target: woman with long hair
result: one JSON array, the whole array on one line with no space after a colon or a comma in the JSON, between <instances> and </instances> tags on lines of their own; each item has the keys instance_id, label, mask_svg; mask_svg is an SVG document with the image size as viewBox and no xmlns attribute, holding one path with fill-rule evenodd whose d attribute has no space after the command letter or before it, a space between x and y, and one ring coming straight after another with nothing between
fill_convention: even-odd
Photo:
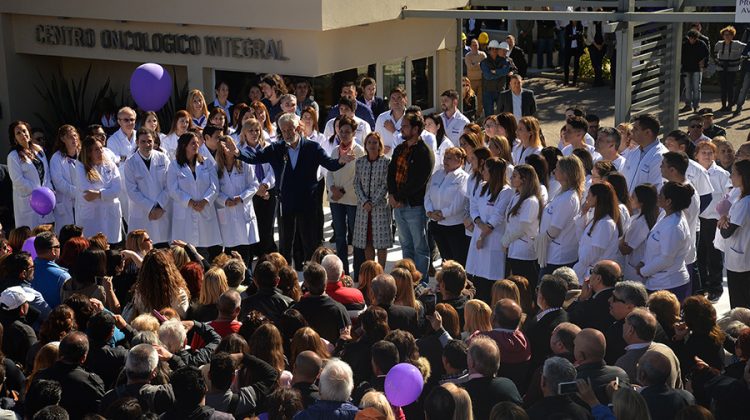
<instances>
[{"instance_id":1,"label":"woman with long hair","mask_svg":"<svg viewBox=\"0 0 750 420\"><path fill-rule=\"evenodd\" d=\"M474 201L478 200L481 195L484 178L483 174L485 161L491 157L490 149L483 147L474 148L461 146L464 151L471 150L471 152L467 152L466 165L464 165L464 170L471 175L467 182L467 188L468 204L465 217L463 221L466 236L472 237L475 225L474 221L470 216L472 206L475 205Z\"/></svg>"},{"instance_id":2,"label":"woman with long hair","mask_svg":"<svg viewBox=\"0 0 750 420\"><path fill-rule=\"evenodd\" d=\"M219 190L217 198L217 216L223 244L227 253L237 250L246 264L250 264L252 260L251 246L259 242L259 234L255 211L253 198L260 185L253 167L249 164L238 160L229 150L235 150L234 140L229 136L221 136L219 146L220 148L216 155L216 166L219 183Z\"/></svg>"},{"instance_id":3,"label":"woman with long hair","mask_svg":"<svg viewBox=\"0 0 750 420\"><path fill-rule=\"evenodd\" d=\"M220 296L229 289L226 276L223 269L216 267L212 267L204 274L199 296L197 302L189 307L188 318L200 322L208 322L217 319L219 314L217 304Z\"/></svg>"},{"instance_id":4,"label":"woman with long hair","mask_svg":"<svg viewBox=\"0 0 750 420\"><path fill-rule=\"evenodd\" d=\"M32 129L29 123L22 121L15 121L10 124L8 132L11 144L11 151L7 157L8 171L13 187L13 208L15 220L15 227L26 226L33 228L40 224L51 223L55 220L52 213L43 216L38 214L31 208L30 198L34 189L41 187L53 188L46 156L42 148L31 141L31 133Z\"/></svg>"},{"instance_id":5,"label":"woman with long hair","mask_svg":"<svg viewBox=\"0 0 750 420\"><path fill-rule=\"evenodd\" d=\"M496 130L497 134L495 134L506 138L513 149L518 144L519 140L517 136L518 122L512 112L504 112L496 116L497 126ZM541 139L543 145L543 139Z\"/></svg>"},{"instance_id":6,"label":"woman with long hair","mask_svg":"<svg viewBox=\"0 0 750 420\"><path fill-rule=\"evenodd\" d=\"M750 260L744 252L750 248L750 161L744 160L734 163L731 178L733 187L740 191L739 198L731 207L728 215L721 218L718 223L721 235L724 240L725 259L724 264L727 270L727 278L729 287L730 303L731 308L741 306L746 307L750 306L750 292L748 292L748 280L750 280Z\"/></svg>"},{"instance_id":7,"label":"woman with long hair","mask_svg":"<svg viewBox=\"0 0 750 420\"><path fill-rule=\"evenodd\" d=\"M190 115L193 124L197 127L201 129L207 125L209 112L207 106L203 93L198 89L193 89L187 94L186 108Z\"/></svg>"},{"instance_id":8,"label":"woman with long hair","mask_svg":"<svg viewBox=\"0 0 750 420\"><path fill-rule=\"evenodd\" d=\"M505 213L506 226L501 241L503 249L507 250L506 274L520 275L528 279L531 286L531 290L535 290L538 277L538 266L534 242L539 230L539 214L541 210L541 193L539 181L535 171L530 165L522 164L515 167L510 183L514 193Z\"/></svg>"},{"instance_id":9,"label":"woman with long hair","mask_svg":"<svg viewBox=\"0 0 750 420\"><path fill-rule=\"evenodd\" d=\"M397 291L394 304L413 308L417 312L417 316L420 321L424 316L424 309L421 302L415 298L412 275L409 271L403 268L394 268L394 270L390 273L396 281Z\"/></svg>"},{"instance_id":10,"label":"woman with long hair","mask_svg":"<svg viewBox=\"0 0 750 420\"><path fill-rule=\"evenodd\" d=\"M220 252L222 240L219 229L216 229L217 219L214 203L218 194L218 176L214 165L199 154L199 140L196 134L190 132L181 136L178 142L175 161L170 165L167 173L169 193L173 200L172 225L172 238L190 243L208 253L209 260Z\"/></svg>"},{"instance_id":11,"label":"woman with long hair","mask_svg":"<svg viewBox=\"0 0 750 420\"><path fill-rule=\"evenodd\" d=\"M263 99L261 100L268 110L270 123L276 122L278 116L282 113L280 101L281 96L287 94L288 91L283 79L279 74L266 74L260 79L259 86L263 94Z\"/></svg>"},{"instance_id":12,"label":"woman with long hair","mask_svg":"<svg viewBox=\"0 0 750 420\"><path fill-rule=\"evenodd\" d=\"M649 291L668 290L674 293L680 301L690 295L690 278L686 267L685 260L690 248L690 230L684 212L691 204L694 190L690 185L671 182L666 182L658 195L657 204L666 214L653 226L646 242L646 247L642 262L636 267L637 273L645 279L645 286Z\"/></svg>"},{"instance_id":13,"label":"woman with long hair","mask_svg":"<svg viewBox=\"0 0 750 420\"><path fill-rule=\"evenodd\" d=\"M465 152L460 147L452 147L445 152L442 168L433 174L428 184L424 201L425 210L429 220L428 229L431 233L444 260L454 260L465 266L470 239L464 234L465 228L463 224L469 205L467 194L467 184L469 176L463 169L466 156Z\"/></svg>"},{"instance_id":14,"label":"woman with long hair","mask_svg":"<svg viewBox=\"0 0 750 420\"><path fill-rule=\"evenodd\" d=\"M311 351L318 355L324 361L330 358L331 356L326 344L317 332L313 329L309 327L304 327L297 330L292 338L291 343L290 360L293 368L294 362L299 354L304 351Z\"/></svg>"},{"instance_id":15,"label":"woman with long hair","mask_svg":"<svg viewBox=\"0 0 750 420\"><path fill-rule=\"evenodd\" d=\"M578 254L576 248L570 245L576 243L577 235L575 224L571 223L580 210L585 178L583 167L579 159L574 156L567 156L559 159L553 175L560 185L560 191L545 207L542 213L539 235L536 240L536 249L542 275L551 273L556 269L564 266L571 267L578 259Z\"/></svg>"},{"instance_id":16,"label":"woman with long hair","mask_svg":"<svg viewBox=\"0 0 750 420\"><path fill-rule=\"evenodd\" d=\"M78 257L83 251L89 248L89 241L83 237L73 237L67 241L60 251L60 255L57 261L58 265L67 269L71 270L75 264Z\"/></svg>"},{"instance_id":17,"label":"woman with long hair","mask_svg":"<svg viewBox=\"0 0 750 420\"><path fill-rule=\"evenodd\" d=\"M461 94L463 105L463 113L470 121L474 121L477 116L477 108L478 100L477 96L471 86L471 84L468 78L464 76L462 79L462 89Z\"/></svg>"},{"instance_id":18,"label":"woman with long hair","mask_svg":"<svg viewBox=\"0 0 750 420\"><path fill-rule=\"evenodd\" d=\"M104 153L104 145L98 138L88 137L84 141L79 158L82 164L76 166L76 179L75 183L77 192L75 211L76 224L83 227L85 234L94 234L101 231L112 244L119 243L122 239L122 218L121 203L119 197L122 185L119 169Z\"/></svg>"},{"instance_id":19,"label":"woman with long hair","mask_svg":"<svg viewBox=\"0 0 750 420\"><path fill-rule=\"evenodd\" d=\"M263 130L262 135L266 141L275 141L277 135L275 127L268 108L262 101L255 101L250 104L251 111L254 116L261 124Z\"/></svg>"},{"instance_id":20,"label":"woman with long hair","mask_svg":"<svg viewBox=\"0 0 750 420\"><path fill-rule=\"evenodd\" d=\"M178 110L174 116L172 121L172 125L167 136L162 139L161 144L162 148L172 161L175 159L178 140L182 135L194 129L195 127L189 112L185 110Z\"/></svg>"},{"instance_id":21,"label":"woman with long hair","mask_svg":"<svg viewBox=\"0 0 750 420\"><path fill-rule=\"evenodd\" d=\"M624 263L622 267L624 278L632 280L644 281L644 279L637 274L636 268L643 259L647 239L651 230L657 222L659 215L659 208L657 204L658 194L656 188L650 184L644 184L636 186L630 197L629 206L633 214L629 225L619 243L619 251L624 257L623 259Z\"/></svg>"},{"instance_id":22,"label":"woman with long hair","mask_svg":"<svg viewBox=\"0 0 750 420\"><path fill-rule=\"evenodd\" d=\"M161 144L162 140L166 137L166 134L162 133L161 126L159 121L158 116L155 111L147 111L143 116L142 124L141 126L149 129L153 131L157 134L157 138L154 140L155 144L159 150L166 153Z\"/></svg>"},{"instance_id":23,"label":"woman with long hair","mask_svg":"<svg viewBox=\"0 0 750 420\"><path fill-rule=\"evenodd\" d=\"M250 354L259 358L272 366L281 373L287 368L287 362L284 354L282 337L277 327L270 323L265 323L257 328L248 342L250 345Z\"/></svg>"},{"instance_id":24,"label":"woman with long hair","mask_svg":"<svg viewBox=\"0 0 750 420\"><path fill-rule=\"evenodd\" d=\"M449 148L455 146L445 133L445 129L444 122L441 115L437 113L434 113L424 116L425 124L425 130L429 132L435 136L437 150L435 154L435 166L434 171L437 171L442 166L444 153Z\"/></svg>"},{"instance_id":25,"label":"woman with long hair","mask_svg":"<svg viewBox=\"0 0 750 420\"><path fill-rule=\"evenodd\" d=\"M615 193L613 188L609 183L605 182L600 184L595 184L590 187L588 194L575 221L579 239L578 248L578 262L572 267L581 283L589 276L590 270L597 262L607 259L619 262L618 239L622 234L622 229L620 223L620 212ZM589 211L593 209L593 214Z\"/></svg>"},{"instance_id":26,"label":"woman with long hair","mask_svg":"<svg viewBox=\"0 0 750 420\"><path fill-rule=\"evenodd\" d=\"M87 249L78 256L76 263L71 271L71 278L64 283L61 290L61 300L63 301L73 294L82 294L92 298L98 299L107 308L113 312L117 313L121 310L119 300L114 292L112 277L107 276L106 268L107 260L106 251L97 249Z\"/></svg>"},{"instance_id":27,"label":"woman with long hair","mask_svg":"<svg viewBox=\"0 0 750 420\"><path fill-rule=\"evenodd\" d=\"M681 319L681 312L680 303L674 293L664 290L660 290L650 294L647 303L648 310L653 313L662 329L664 330L666 336L671 339L675 334L675 326Z\"/></svg>"},{"instance_id":28,"label":"woman with long hair","mask_svg":"<svg viewBox=\"0 0 750 420\"><path fill-rule=\"evenodd\" d=\"M541 132L541 127L539 122L534 116L526 116L519 119L516 134L519 141L513 148L513 163L517 165L524 163L527 156L531 154L540 154L543 147Z\"/></svg>"},{"instance_id":29,"label":"woman with long hair","mask_svg":"<svg viewBox=\"0 0 750 420\"><path fill-rule=\"evenodd\" d=\"M714 368L720 370L724 368L724 353L723 349L726 336L717 323L716 311L712 303L702 295L694 295L685 299L681 306L683 323L677 326L673 344L675 352L679 359L683 374L689 375L695 367L695 359L698 358Z\"/></svg>"},{"instance_id":30,"label":"woman with long hair","mask_svg":"<svg viewBox=\"0 0 750 420\"><path fill-rule=\"evenodd\" d=\"M297 111L301 115L307 107L314 110L316 116L315 120L315 124L319 123L317 117L320 113L319 106L314 97L314 92L310 80L306 78L297 80L294 86L294 93L297 99Z\"/></svg>"},{"instance_id":31,"label":"woman with long hair","mask_svg":"<svg viewBox=\"0 0 750 420\"><path fill-rule=\"evenodd\" d=\"M149 313L153 310L160 310L167 307L174 308L182 319L188 311L190 295L185 281L166 250L152 250L145 256L135 284L132 291L133 297L129 307L122 313L126 320L131 320L143 313Z\"/></svg>"},{"instance_id":32,"label":"woman with long hair","mask_svg":"<svg viewBox=\"0 0 750 420\"><path fill-rule=\"evenodd\" d=\"M51 179L55 189L56 203L54 211L55 225L55 232L58 236L63 226L74 223L74 212L76 193L75 185L76 167L81 146L79 132L71 125L65 124L58 129L51 159L49 164Z\"/></svg>"},{"instance_id":33,"label":"woman with long hair","mask_svg":"<svg viewBox=\"0 0 750 420\"><path fill-rule=\"evenodd\" d=\"M474 226L468 252L466 267L466 272L473 276L473 282L477 290L477 297L490 302L492 282L505 276L505 251L502 245L502 238L506 228L505 210L513 197L513 191L508 185L506 175L507 161L497 157L493 157L486 160L483 165L482 174L483 183L479 195L471 201L470 217Z\"/></svg>"},{"instance_id":34,"label":"woman with long hair","mask_svg":"<svg viewBox=\"0 0 750 420\"><path fill-rule=\"evenodd\" d=\"M357 278L357 287L362 293L365 299L366 304L370 306L369 291L370 285L373 279L377 276L384 273L383 267L379 262L372 260L368 260L363 263L359 269L359 274Z\"/></svg>"},{"instance_id":35,"label":"woman with long hair","mask_svg":"<svg viewBox=\"0 0 750 420\"><path fill-rule=\"evenodd\" d=\"M476 332L485 332L493 330L491 318L492 318L492 311L488 304L485 301L477 299L472 299L467 301L464 307L464 327L462 335L462 339L466 340L473 334Z\"/></svg>"},{"instance_id":36,"label":"woman with long hair","mask_svg":"<svg viewBox=\"0 0 750 420\"><path fill-rule=\"evenodd\" d=\"M345 343L338 356L352 367L355 382L365 380L372 377L371 349L374 344L383 339L389 334L390 330L388 323L388 316L386 310L378 306L369 306L358 318L364 333L356 340Z\"/></svg>"},{"instance_id":37,"label":"woman with long hair","mask_svg":"<svg viewBox=\"0 0 750 420\"><path fill-rule=\"evenodd\" d=\"M447 389L450 392L454 399L456 404L452 420L474 420L473 414L472 401L468 392L463 388L451 382L448 382L441 385L442 387Z\"/></svg>"},{"instance_id":38,"label":"woman with long hair","mask_svg":"<svg viewBox=\"0 0 750 420\"><path fill-rule=\"evenodd\" d=\"M380 133L372 132L365 137L364 147L366 154L355 161L355 168L354 191L357 197L357 209L356 213L353 239L352 243L355 249L355 273L359 273L361 262L374 260L376 256L381 269L385 266L387 258L387 251L393 244L393 240L391 224L391 209L387 201L387 176L390 159L384 155L385 149ZM360 290L364 286L360 282Z\"/></svg>"},{"instance_id":39,"label":"woman with long hair","mask_svg":"<svg viewBox=\"0 0 750 420\"><path fill-rule=\"evenodd\" d=\"M219 107L212 107L209 112L208 117L208 124L217 127L221 128L221 132L223 135L227 135L231 134L231 129L228 124L228 116L223 108Z\"/></svg>"}]
</instances>

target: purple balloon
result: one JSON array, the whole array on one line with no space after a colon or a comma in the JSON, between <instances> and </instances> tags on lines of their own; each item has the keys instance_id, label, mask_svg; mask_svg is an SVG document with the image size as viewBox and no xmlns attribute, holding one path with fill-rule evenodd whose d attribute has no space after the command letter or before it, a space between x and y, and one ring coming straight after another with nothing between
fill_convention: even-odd
<instances>
[{"instance_id":1,"label":"purple balloon","mask_svg":"<svg viewBox=\"0 0 750 420\"><path fill-rule=\"evenodd\" d=\"M37 254L34 245L35 236L34 236L27 238L24 242L22 246L22 251L29 252L27 253L31 254L32 259L36 258Z\"/></svg>"},{"instance_id":2,"label":"purple balloon","mask_svg":"<svg viewBox=\"0 0 750 420\"><path fill-rule=\"evenodd\" d=\"M131 77L130 82L131 95L140 108L146 111L158 111L166 104L172 92L172 80L170 75L161 65L153 63L145 63L136 68Z\"/></svg>"},{"instance_id":3,"label":"purple balloon","mask_svg":"<svg viewBox=\"0 0 750 420\"><path fill-rule=\"evenodd\" d=\"M45 216L52 212L56 204L56 198L53 191L46 187L38 187L32 191L30 198L30 206L38 215Z\"/></svg>"},{"instance_id":4,"label":"purple balloon","mask_svg":"<svg viewBox=\"0 0 750 420\"><path fill-rule=\"evenodd\" d=\"M424 381L420 372L414 365L407 363L400 363L393 367L386 376L384 387L386 397L392 405L400 407L406 406L416 401L419 397L422 391L424 385Z\"/></svg>"}]
</instances>

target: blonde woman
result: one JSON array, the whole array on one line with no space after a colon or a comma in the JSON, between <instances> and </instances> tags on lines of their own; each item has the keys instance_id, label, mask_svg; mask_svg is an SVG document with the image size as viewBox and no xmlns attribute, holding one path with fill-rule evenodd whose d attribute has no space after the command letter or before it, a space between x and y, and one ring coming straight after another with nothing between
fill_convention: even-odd
<instances>
[{"instance_id":1,"label":"blonde woman","mask_svg":"<svg viewBox=\"0 0 750 420\"><path fill-rule=\"evenodd\" d=\"M217 302L222 293L228 290L226 275L222 269L217 267L213 267L204 274L203 281L198 301L190 307L187 318L201 322L207 322L215 320L218 316Z\"/></svg>"},{"instance_id":2,"label":"blonde woman","mask_svg":"<svg viewBox=\"0 0 750 420\"><path fill-rule=\"evenodd\" d=\"M235 158L234 154L228 150L235 150L234 140L229 136L220 136L219 141L220 150L216 154L217 175L219 180L219 191L216 204L218 220L225 252L238 251L245 263L251 262L251 245L259 243L259 232L253 202L253 198L258 190L259 184L252 166Z\"/></svg>"},{"instance_id":3,"label":"blonde woman","mask_svg":"<svg viewBox=\"0 0 750 420\"><path fill-rule=\"evenodd\" d=\"M473 420L473 411L471 398L466 390L453 383L450 382L440 385L449 391L453 397L455 402L455 411L452 420Z\"/></svg>"},{"instance_id":4,"label":"blonde woman","mask_svg":"<svg viewBox=\"0 0 750 420\"><path fill-rule=\"evenodd\" d=\"M110 243L119 243L122 239L122 215L119 196L122 186L119 169L116 164L108 159L105 155L103 142L96 137L87 137L84 141L80 156L81 164L76 166L76 178L75 182L77 193L75 211L76 224L83 227L85 235L92 235L101 232L107 237Z\"/></svg>"},{"instance_id":5,"label":"blonde woman","mask_svg":"<svg viewBox=\"0 0 750 420\"><path fill-rule=\"evenodd\" d=\"M512 151L513 163L517 165L525 163L526 157L532 154L540 154L543 147L541 136L541 127L539 122L534 116L527 116L521 118L518 122L516 133L519 143L514 146Z\"/></svg>"},{"instance_id":6,"label":"blonde woman","mask_svg":"<svg viewBox=\"0 0 750 420\"><path fill-rule=\"evenodd\" d=\"M175 160L177 145L179 137L194 128L192 119L189 112L185 110L178 110L172 121L172 125L169 134L161 140L161 147L165 152L169 156L170 160Z\"/></svg>"},{"instance_id":7,"label":"blonde woman","mask_svg":"<svg viewBox=\"0 0 750 420\"><path fill-rule=\"evenodd\" d=\"M491 308L494 308L496 303L500 300L506 298L510 299L517 303L517 304L521 305L520 293L519 289L517 285L511 281L506 279L502 279L495 282L492 287Z\"/></svg>"},{"instance_id":8,"label":"blonde woman","mask_svg":"<svg viewBox=\"0 0 750 420\"><path fill-rule=\"evenodd\" d=\"M364 419L395 420L393 408L386 397L384 393L372 390L366 393L361 399L359 407L362 414L358 414L357 418L361 417Z\"/></svg>"},{"instance_id":9,"label":"blonde woman","mask_svg":"<svg viewBox=\"0 0 750 420\"><path fill-rule=\"evenodd\" d=\"M464 329L462 333L462 339L466 340L471 337L474 333L490 331L493 329L491 320L492 314L492 310L484 301L476 299L472 299L467 301L464 307Z\"/></svg>"},{"instance_id":10,"label":"blonde woman","mask_svg":"<svg viewBox=\"0 0 750 420\"><path fill-rule=\"evenodd\" d=\"M188 94L186 104L186 108L190 115L193 124L197 127L202 129L207 125L209 112L208 111L205 99L203 93L198 89L193 89Z\"/></svg>"},{"instance_id":11,"label":"blonde woman","mask_svg":"<svg viewBox=\"0 0 750 420\"><path fill-rule=\"evenodd\" d=\"M53 213L41 216L31 209L30 198L33 190L39 187L53 188L50 178L50 170L48 166L46 156L42 148L31 141L31 125L23 121L15 121L9 125L9 137L11 141L11 151L7 157L8 171L13 187L13 205L16 227L27 226L31 228L41 224L53 222Z\"/></svg>"},{"instance_id":12,"label":"blonde woman","mask_svg":"<svg viewBox=\"0 0 750 420\"><path fill-rule=\"evenodd\" d=\"M397 291L394 304L414 308L417 312L418 319L421 319L424 315L424 310L420 301L416 300L413 285L412 275L409 271L403 268L395 268L391 273L395 280L396 281Z\"/></svg>"},{"instance_id":13,"label":"blonde woman","mask_svg":"<svg viewBox=\"0 0 750 420\"><path fill-rule=\"evenodd\" d=\"M66 124L59 128L53 154L49 164L52 182L54 184L57 202L54 210L55 226L55 232L58 236L62 227L69 224L74 224L74 210L76 193L74 181L76 173L76 165L80 164L78 157L80 150L80 137L78 131L71 125Z\"/></svg>"}]
</instances>

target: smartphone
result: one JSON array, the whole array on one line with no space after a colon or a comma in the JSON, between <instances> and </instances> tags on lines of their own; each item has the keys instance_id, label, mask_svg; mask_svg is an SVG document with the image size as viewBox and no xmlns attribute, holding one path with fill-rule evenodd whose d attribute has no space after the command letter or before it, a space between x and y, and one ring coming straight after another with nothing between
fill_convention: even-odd
<instances>
[{"instance_id":1,"label":"smartphone","mask_svg":"<svg viewBox=\"0 0 750 420\"><path fill-rule=\"evenodd\" d=\"M560 395L573 394L578 392L578 388L576 380L571 382L562 382L558 384L558 395Z\"/></svg>"},{"instance_id":2,"label":"smartphone","mask_svg":"<svg viewBox=\"0 0 750 420\"><path fill-rule=\"evenodd\" d=\"M160 323L163 323L167 321L167 319L158 311L154 309L151 313Z\"/></svg>"},{"instance_id":3,"label":"smartphone","mask_svg":"<svg viewBox=\"0 0 750 420\"><path fill-rule=\"evenodd\" d=\"M425 315L433 315L435 311L436 303L436 299L437 299L435 294L427 294L421 296L419 300L423 303L425 310Z\"/></svg>"}]
</instances>

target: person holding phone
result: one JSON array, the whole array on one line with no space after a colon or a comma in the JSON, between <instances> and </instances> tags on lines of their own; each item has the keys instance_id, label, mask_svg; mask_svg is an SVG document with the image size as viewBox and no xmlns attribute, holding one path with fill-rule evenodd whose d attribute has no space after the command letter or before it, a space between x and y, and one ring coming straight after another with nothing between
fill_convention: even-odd
<instances>
[{"instance_id":1,"label":"person holding phone","mask_svg":"<svg viewBox=\"0 0 750 420\"><path fill-rule=\"evenodd\" d=\"M573 397L578 391L576 380L577 372L575 366L565 358L554 356L546 359L542 372L541 385L544 398L533 405L527 411L530 419L564 418L575 419L586 419L591 418L590 410L575 401Z\"/></svg>"}]
</instances>

